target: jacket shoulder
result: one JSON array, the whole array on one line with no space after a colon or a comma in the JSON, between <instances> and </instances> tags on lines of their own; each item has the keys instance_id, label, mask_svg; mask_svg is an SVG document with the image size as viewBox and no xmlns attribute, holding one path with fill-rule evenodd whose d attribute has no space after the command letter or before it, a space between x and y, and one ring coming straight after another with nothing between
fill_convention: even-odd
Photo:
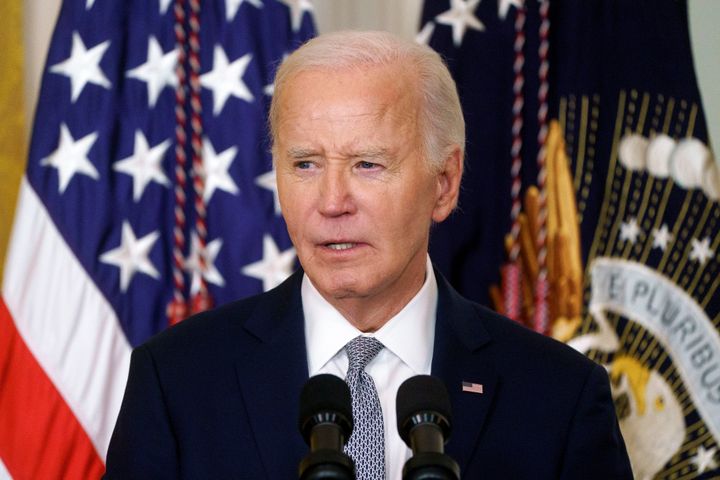
<instances>
[{"instance_id":1,"label":"jacket shoulder","mask_svg":"<svg viewBox=\"0 0 720 480\"><path fill-rule=\"evenodd\" d=\"M150 338L140 347L149 349L153 354L165 352L195 352L199 349L211 350L217 347L221 347L230 342L236 343L239 347L244 343L251 342L264 332L279 328L281 319L286 318L286 313L296 308L300 297L299 288L302 277L302 271L298 271L279 286L267 292L240 299L194 315Z\"/></svg>"},{"instance_id":2,"label":"jacket shoulder","mask_svg":"<svg viewBox=\"0 0 720 480\"><path fill-rule=\"evenodd\" d=\"M517 355L521 355L528 360L538 360L560 362L561 365L575 365L584 369L596 367L597 364L579 352L567 345L551 337L540 334L521 324L480 305L473 303L474 308L494 342L498 343L509 352Z\"/></svg>"}]
</instances>

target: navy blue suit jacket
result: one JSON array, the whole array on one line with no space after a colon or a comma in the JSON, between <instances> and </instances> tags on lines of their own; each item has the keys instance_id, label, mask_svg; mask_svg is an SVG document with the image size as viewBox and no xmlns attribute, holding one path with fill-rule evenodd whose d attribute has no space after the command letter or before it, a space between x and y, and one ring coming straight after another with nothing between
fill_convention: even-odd
<instances>
[{"instance_id":1,"label":"navy blue suit jacket","mask_svg":"<svg viewBox=\"0 0 720 480\"><path fill-rule=\"evenodd\" d=\"M300 290L301 270L272 291L195 316L151 339L133 352L128 384L107 457L107 479L215 478L234 479L296 479L298 464L308 450L297 428L299 393L308 376ZM432 373L444 381L450 394L455 427L445 451L459 463L464 479L632 479L629 462L614 411L607 375L603 368L561 343L548 339L461 297L437 272L439 294ZM483 394L462 392L463 380L483 384Z\"/></svg>"}]
</instances>

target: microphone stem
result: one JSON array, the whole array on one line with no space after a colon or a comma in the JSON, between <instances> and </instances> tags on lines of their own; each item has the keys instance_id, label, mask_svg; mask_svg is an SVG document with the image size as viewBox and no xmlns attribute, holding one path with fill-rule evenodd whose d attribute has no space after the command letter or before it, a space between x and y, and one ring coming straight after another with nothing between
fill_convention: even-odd
<instances>
[{"instance_id":1,"label":"microphone stem","mask_svg":"<svg viewBox=\"0 0 720 480\"><path fill-rule=\"evenodd\" d=\"M311 451L324 450L333 450L341 452L343 451L343 444L344 436L342 430L337 423L318 423L314 428L314 433L311 438Z\"/></svg>"},{"instance_id":2,"label":"microphone stem","mask_svg":"<svg viewBox=\"0 0 720 480\"><path fill-rule=\"evenodd\" d=\"M443 433L441 429L438 425L427 423L414 427L410 432L411 448L414 453L419 452L432 452L443 453L444 449L444 442Z\"/></svg>"}]
</instances>

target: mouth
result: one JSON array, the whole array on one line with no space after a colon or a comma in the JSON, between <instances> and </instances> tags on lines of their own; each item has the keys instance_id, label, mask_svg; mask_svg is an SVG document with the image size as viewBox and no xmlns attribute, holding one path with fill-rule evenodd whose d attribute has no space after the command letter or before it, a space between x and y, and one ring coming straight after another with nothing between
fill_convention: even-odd
<instances>
[{"instance_id":1,"label":"mouth","mask_svg":"<svg viewBox=\"0 0 720 480\"><path fill-rule=\"evenodd\" d=\"M353 248L359 244L348 242L343 242L341 243L328 243L324 244L324 246L332 250L338 251L347 250Z\"/></svg>"}]
</instances>

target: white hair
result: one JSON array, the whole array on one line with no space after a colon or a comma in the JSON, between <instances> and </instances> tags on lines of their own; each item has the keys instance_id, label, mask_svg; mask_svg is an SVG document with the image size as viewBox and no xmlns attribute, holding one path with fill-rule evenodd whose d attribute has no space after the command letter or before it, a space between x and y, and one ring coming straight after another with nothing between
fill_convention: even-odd
<instances>
[{"instance_id":1,"label":"white hair","mask_svg":"<svg viewBox=\"0 0 720 480\"><path fill-rule=\"evenodd\" d=\"M387 32L373 31L342 31L321 35L310 40L285 59L278 69L275 79L275 88L269 114L270 130L274 145L276 139L279 110L278 106L281 102L291 79L302 72L313 70L325 70L336 71L377 66L401 65L415 75L418 94L422 100L420 116L420 124L423 152L431 167L439 168L452 149L458 147L464 154L465 136L465 126L456 86L447 68L438 53L427 46L403 39Z\"/></svg>"}]
</instances>

